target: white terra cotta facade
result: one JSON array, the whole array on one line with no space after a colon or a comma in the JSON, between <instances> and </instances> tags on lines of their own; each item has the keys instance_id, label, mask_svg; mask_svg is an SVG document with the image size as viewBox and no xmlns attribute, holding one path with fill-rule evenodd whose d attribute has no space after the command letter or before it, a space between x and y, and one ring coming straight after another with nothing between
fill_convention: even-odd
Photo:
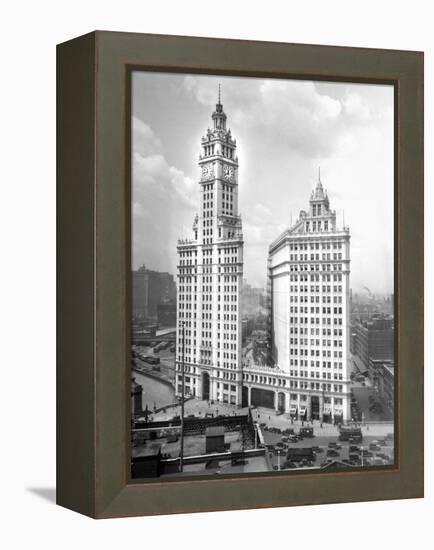
<instances>
[{"instance_id":1,"label":"white terra cotta facade","mask_svg":"<svg viewBox=\"0 0 434 550\"><path fill-rule=\"evenodd\" d=\"M297 222L282 234L270 245L268 264L271 316L271 353L276 368L246 367L244 373L245 384L248 388L248 402L252 405L251 396L253 388L274 391L274 407L299 419L309 420L313 419L338 422L350 420L349 338L350 294L350 235L348 227L337 228L335 211L330 210L329 200L319 177L310 198L308 211L301 211Z\"/></svg>"},{"instance_id":2,"label":"white terra cotta facade","mask_svg":"<svg viewBox=\"0 0 434 550\"><path fill-rule=\"evenodd\" d=\"M238 213L238 159L236 155L236 142L226 124L227 118L219 99L212 117L212 124L201 141L201 153L198 160L201 173L199 184L200 194L200 210L194 221L192 238L178 241L177 298L176 394L181 394L181 364L185 358L185 395L194 395L200 398L240 405L242 397L241 332L241 290L243 271L243 240L241 219ZM185 347L183 347L183 331L185 331Z\"/></svg>"}]
</instances>

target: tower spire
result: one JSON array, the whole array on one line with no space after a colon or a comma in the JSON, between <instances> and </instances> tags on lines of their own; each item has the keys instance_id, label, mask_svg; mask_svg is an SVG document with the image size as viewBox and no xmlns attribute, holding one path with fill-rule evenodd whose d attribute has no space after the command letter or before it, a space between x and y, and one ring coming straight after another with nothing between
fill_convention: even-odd
<instances>
[{"instance_id":1,"label":"tower spire","mask_svg":"<svg viewBox=\"0 0 434 550\"><path fill-rule=\"evenodd\" d=\"M219 82L218 89L218 104L221 104L221 85Z\"/></svg>"},{"instance_id":2,"label":"tower spire","mask_svg":"<svg viewBox=\"0 0 434 550\"><path fill-rule=\"evenodd\" d=\"M318 183L321 183L321 178L320 165L318 168Z\"/></svg>"}]
</instances>

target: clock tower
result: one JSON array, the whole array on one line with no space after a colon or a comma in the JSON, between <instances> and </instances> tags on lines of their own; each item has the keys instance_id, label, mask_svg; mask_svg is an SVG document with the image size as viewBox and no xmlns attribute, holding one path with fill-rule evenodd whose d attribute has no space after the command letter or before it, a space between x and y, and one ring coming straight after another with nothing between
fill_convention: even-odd
<instances>
[{"instance_id":1,"label":"clock tower","mask_svg":"<svg viewBox=\"0 0 434 550\"><path fill-rule=\"evenodd\" d=\"M220 92L219 100L212 115L213 127L208 129L201 141L201 153L199 159L199 166L201 170L201 194L199 224L202 220L202 226L198 228L198 236L204 244L212 244L216 238L233 237L236 233L241 231L241 221L238 215L238 159L236 155L236 141L231 134L231 130L226 127L227 117L220 102ZM212 211L208 210L212 204Z\"/></svg>"},{"instance_id":2,"label":"clock tower","mask_svg":"<svg viewBox=\"0 0 434 550\"><path fill-rule=\"evenodd\" d=\"M243 270L243 242L241 218L238 213L238 159L236 155L236 142L226 124L227 118L220 100L220 88L219 98L212 116L212 125L201 140L201 151L199 157L200 179L200 207L193 224L193 239L178 240L178 278L176 382L178 396L181 390L180 372L183 359L186 373L185 386L186 393L203 399L241 405L242 392L241 329L241 290ZM185 340L185 357L182 356L183 333Z\"/></svg>"}]
</instances>

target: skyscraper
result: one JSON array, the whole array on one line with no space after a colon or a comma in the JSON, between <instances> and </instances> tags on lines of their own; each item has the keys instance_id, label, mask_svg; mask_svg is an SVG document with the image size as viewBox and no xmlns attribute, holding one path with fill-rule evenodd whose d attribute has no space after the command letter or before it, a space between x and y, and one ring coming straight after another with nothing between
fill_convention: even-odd
<instances>
[{"instance_id":1,"label":"skyscraper","mask_svg":"<svg viewBox=\"0 0 434 550\"><path fill-rule=\"evenodd\" d=\"M270 245L268 262L271 315L271 351L275 368L263 370L253 367L245 368L245 377L249 392L249 403L254 395L257 404L268 400L277 409L303 420L315 419L335 422L348 420L350 413L349 360L350 236L348 226L338 230L335 211L330 209L328 196L318 176L318 182L311 194L308 212L302 210L296 223L286 230Z\"/></svg>"},{"instance_id":2,"label":"skyscraper","mask_svg":"<svg viewBox=\"0 0 434 550\"><path fill-rule=\"evenodd\" d=\"M212 116L212 125L201 140L201 153L199 157L200 176L200 210L193 222L193 238L178 241L177 300L176 392L181 393L181 363L185 363L185 392L203 398L241 405L242 372L241 357L241 314L240 303L243 269L243 242L241 218L238 213L238 159L236 155L236 142L226 124L227 118L221 103L219 98Z\"/></svg>"}]
</instances>

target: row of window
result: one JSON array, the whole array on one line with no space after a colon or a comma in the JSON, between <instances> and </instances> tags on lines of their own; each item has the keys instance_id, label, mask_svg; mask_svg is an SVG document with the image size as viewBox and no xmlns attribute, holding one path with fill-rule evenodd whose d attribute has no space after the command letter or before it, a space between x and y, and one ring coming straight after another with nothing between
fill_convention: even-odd
<instances>
[{"instance_id":1,"label":"row of window","mask_svg":"<svg viewBox=\"0 0 434 550\"><path fill-rule=\"evenodd\" d=\"M328 295L323 295L320 301L320 296L304 295L290 295L290 303L315 303L332 304L332 299L331 301L332 296ZM333 304L342 304L342 296L333 296Z\"/></svg>"},{"instance_id":2,"label":"row of window","mask_svg":"<svg viewBox=\"0 0 434 550\"><path fill-rule=\"evenodd\" d=\"M217 280L220 284L221 281L228 282L232 281L233 282L237 282L238 278L234 275L219 275L217 276ZM189 276L181 276L179 280L181 282L179 283L184 283L191 284L192 281L197 282L197 275L193 276L195 277ZM207 275L208 271L204 271L204 275L202 277L203 282L212 282L212 277Z\"/></svg>"},{"instance_id":3,"label":"row of window","mask_svg":"<svg viewBox=\"0 0 434 550\"><path fill-rule=\"evenodd\" d=\"M187 312L181 310L190 310L195 309L195 319L196 317L197 304L185 303L187 304L179 304L179 318L192 318L192 313L187 311ZM237 306L235 305L223 304L223 311L230 311L237 312ZM206 318L207 314L205 310L210 310L212 309L210 304L202 304L202 318ZM221 311L221 307L218 303L218 311ZM218 313L217 317L220 321L220 313ZM210 319L212 314L208 314Z\"/></svg>"},{"instance_id":4,"label":"row of window","mask_svg":"<svg viewBox=\"0 0 434 550\"><path fill-rule=\"evenodd\" d=\"M312 212L313 216L321 216L322 209L322 205L321 204L315 205L315 203L312 207Z\"/></svg>"},{"instance_id":5,"label":"row of window","mask_svg":"<svg viewBox=\"0 0 434 550\"><path fill-rule=\"evenodd\" d=\"M197 256L197 249L188 249L186 250L181 250L179 253L179 254L181 258L186 257L190 257Z\"/></svg>"},{"instance_id":6,"label":"row of window","mask_svg":"<svg viewBox=\"0 0 434 550\"><path fill-rule=\"evenodd\" d=\"M332 250L330 249L338 250L342 249L342 242L328 241L329 242L324 242L296 243L290 244L289 247L291 251L304 250L320 250L318 249L327 250Z\"/></svg>"},{"instance_id":7,"label":"row of window","mask_svg":"<svg viewBox=\"0 0 434 550\"><path fill-rule=\"evenodd\" d=\"M225 157L232 159L234 158L234 149L231 148L226 146L222 146L222 155Z\"/></svg>"},{"instance_id":8,"label":"row of window","mask_svg":"<svg viewBox=\"0 0 434 550\"><path fill-rule=\"evenodd\" d=\"M211 144L213 145L205 146L204 147L204 155L207 156L213 156L215 152L215 144Z\"/></svg>"},{"instance_id":9,"label":"row of window","mask_svg":"<svg viewBox=\"0 0 434 550\"><path fill-rule=\"evenodd\" d=\"M301 271L342 271L342 264L314 264L316 265L308 264L300 264L302 265L294 264L290 264L290 271L296 271L294 272Z\"/></svg>"},{"instance_id":10,"label":"row of window","mask_svg":"<svg viewBox=\"0 0 434 550\"><path fill-rule=\"evenodd\" d=\"M307 349L300 349L290 348L289 351L290 355L296 356L300 356L321 357L319 356L326 357L332 357L331 350L324 350L320 353L321 350ZM333 358L342 358L343 356L342 351L338 351L334 350L333 353Z\"/></svg>"},{"instance_id":11,"label":"row of window","mask_svg":"<svg viewBox=\"0 0 434 550\"><path fill-rule=\"evenodd\" d=\"M321 278L323 282L331 282L332 280L335 282L342 282L342 274L333 274L323 273L321 274L315 273L310 275L306 274L290 274L290 280L295 282L299 281L301 282L305 281L318 282Z\"/></svg>"},{"instance_id":12,"label":"row of window","mask_svg":"<svg viewBox=\"0 0 434 550\"><path fill-rule=\"evenodd\" d=\"M321 378L331 380L332 374L331 372L322 372L320 377L320 372L310 372L310 378L314 378L318 379ZM343 374L341 373L335 373L337 372L333 373L333 379L336 380L342 380L343 378ZM309 378L309 374L306 370L305 372L301 371L300 373L300 377L302 377ZM298 371L290 371L290 375L296 377L298 377Z\"/></svg>"},{"instance_id":13,"label":"row of window","mask_svg":"<svg viewBox=\"0 0 434 550\"><path fill-rule=\"evenodd\" d=\"M317 314L321 313L322 308L322 314L326 314L330 315L332 314L337 315L342 314L342 307L336 307L330 308L332 307L310 307L310 313L312 314L316 313ZM298 306L290 306L290 313L309 313L309 308L301 306L299 309ZM333 313L332 311L333 308Z\"/></svg>"},{"instance_id":14,"label":"row of window","mask_svg":"<svg viewBox=\"0 0 434 550\"><path fill-rule=\"evenodd\" d=\"M324 347L342 347L342 340L328 340L310 339L310 346L318 346L322 345ZM290 345L294 345L309 346L308 339L290 338Z\"/></svg>"},{"instance_id":15,"label":"row of window","mask_svg":"<svg viewBox=\"0 0 434 550\"><path fill-rule=\"evenodd\" d=\"M342 325L342 318L338 317L334 317L332 322L332 318L330 317L325 318L323 317L321 322L321 318L315 317L310 318L306 317L290 317L289 320L290 324L296 324L294 325L303 324L314 324L321 325L319 324L328 325Z\"/></svg>"},{"instance_id":16,"label":"row of window","mask_svg":"<svg viewBox=\"0 0 434 550\"><path fill-rule=\"evenodd\" d=\"M310 288L306 285L290 285L290 292L311 293L320 293L321 285L311 285ZM322 292L325 293L338 292L342 292L342 285L322 285Z\"/></svg>"},{"instance_id":17,"label":"row of window","mask_svg":"<svg viewBox=\"0 0 434 550\"><path fill-rule=\"evenodd\" d=\"M311 223L308 221L305 222L305 231L309 233L311 231L315 233L315 232L328 231L330 227L331 230L333 225L329 224L329 220L324 220L323 222L319 221L314 221Z\"/></svg>"},{"instance_id":18,"label":"row of window","mask_svg":"<svg viewBox=\"0 0 434 550\"><path fill-rule=\"evenodd\" d=\"M341 370L343 369L343 362L338 362L322 361L322 368L326 368L331 369L331 368ZM304 359L290 359L290 365L292 366L309 367L309 361ZM317 361L311 360L310 363L310 368L321 368L321 361ZM295 375L297 376L297 371L295 371Z\"/></svg>"},{"instance_id":19,"label":"row of window","mask_svg":"<svg viewBox=\"0 0 434 550\"><path fill-rule=\"evenodd\" d=\"M342 253L323 253L320 259L320 254L310 254L310 261L319 261L342 260ZM309 256L306 252L306 254L290 254L290 261L309 261Z\"/></svg>"},{"instance_id":20,"label":"row of window","mask_svg":"<svg viewBox=\"0 0 434 550\"><path fill-rule=\"evenodd\" d=\"M301 328L299 330L298 327L290 327L290 334L298 334L302 335L304 334L308 336L309 332L308 328L299 327ZM320 328L310 328L310 336L320 335ZM322 331L322 336L332 336L332 330L324 328ZM333 336L342 336L343 332L342 329L333 329Z\"/></svg>"}]
</instances>

